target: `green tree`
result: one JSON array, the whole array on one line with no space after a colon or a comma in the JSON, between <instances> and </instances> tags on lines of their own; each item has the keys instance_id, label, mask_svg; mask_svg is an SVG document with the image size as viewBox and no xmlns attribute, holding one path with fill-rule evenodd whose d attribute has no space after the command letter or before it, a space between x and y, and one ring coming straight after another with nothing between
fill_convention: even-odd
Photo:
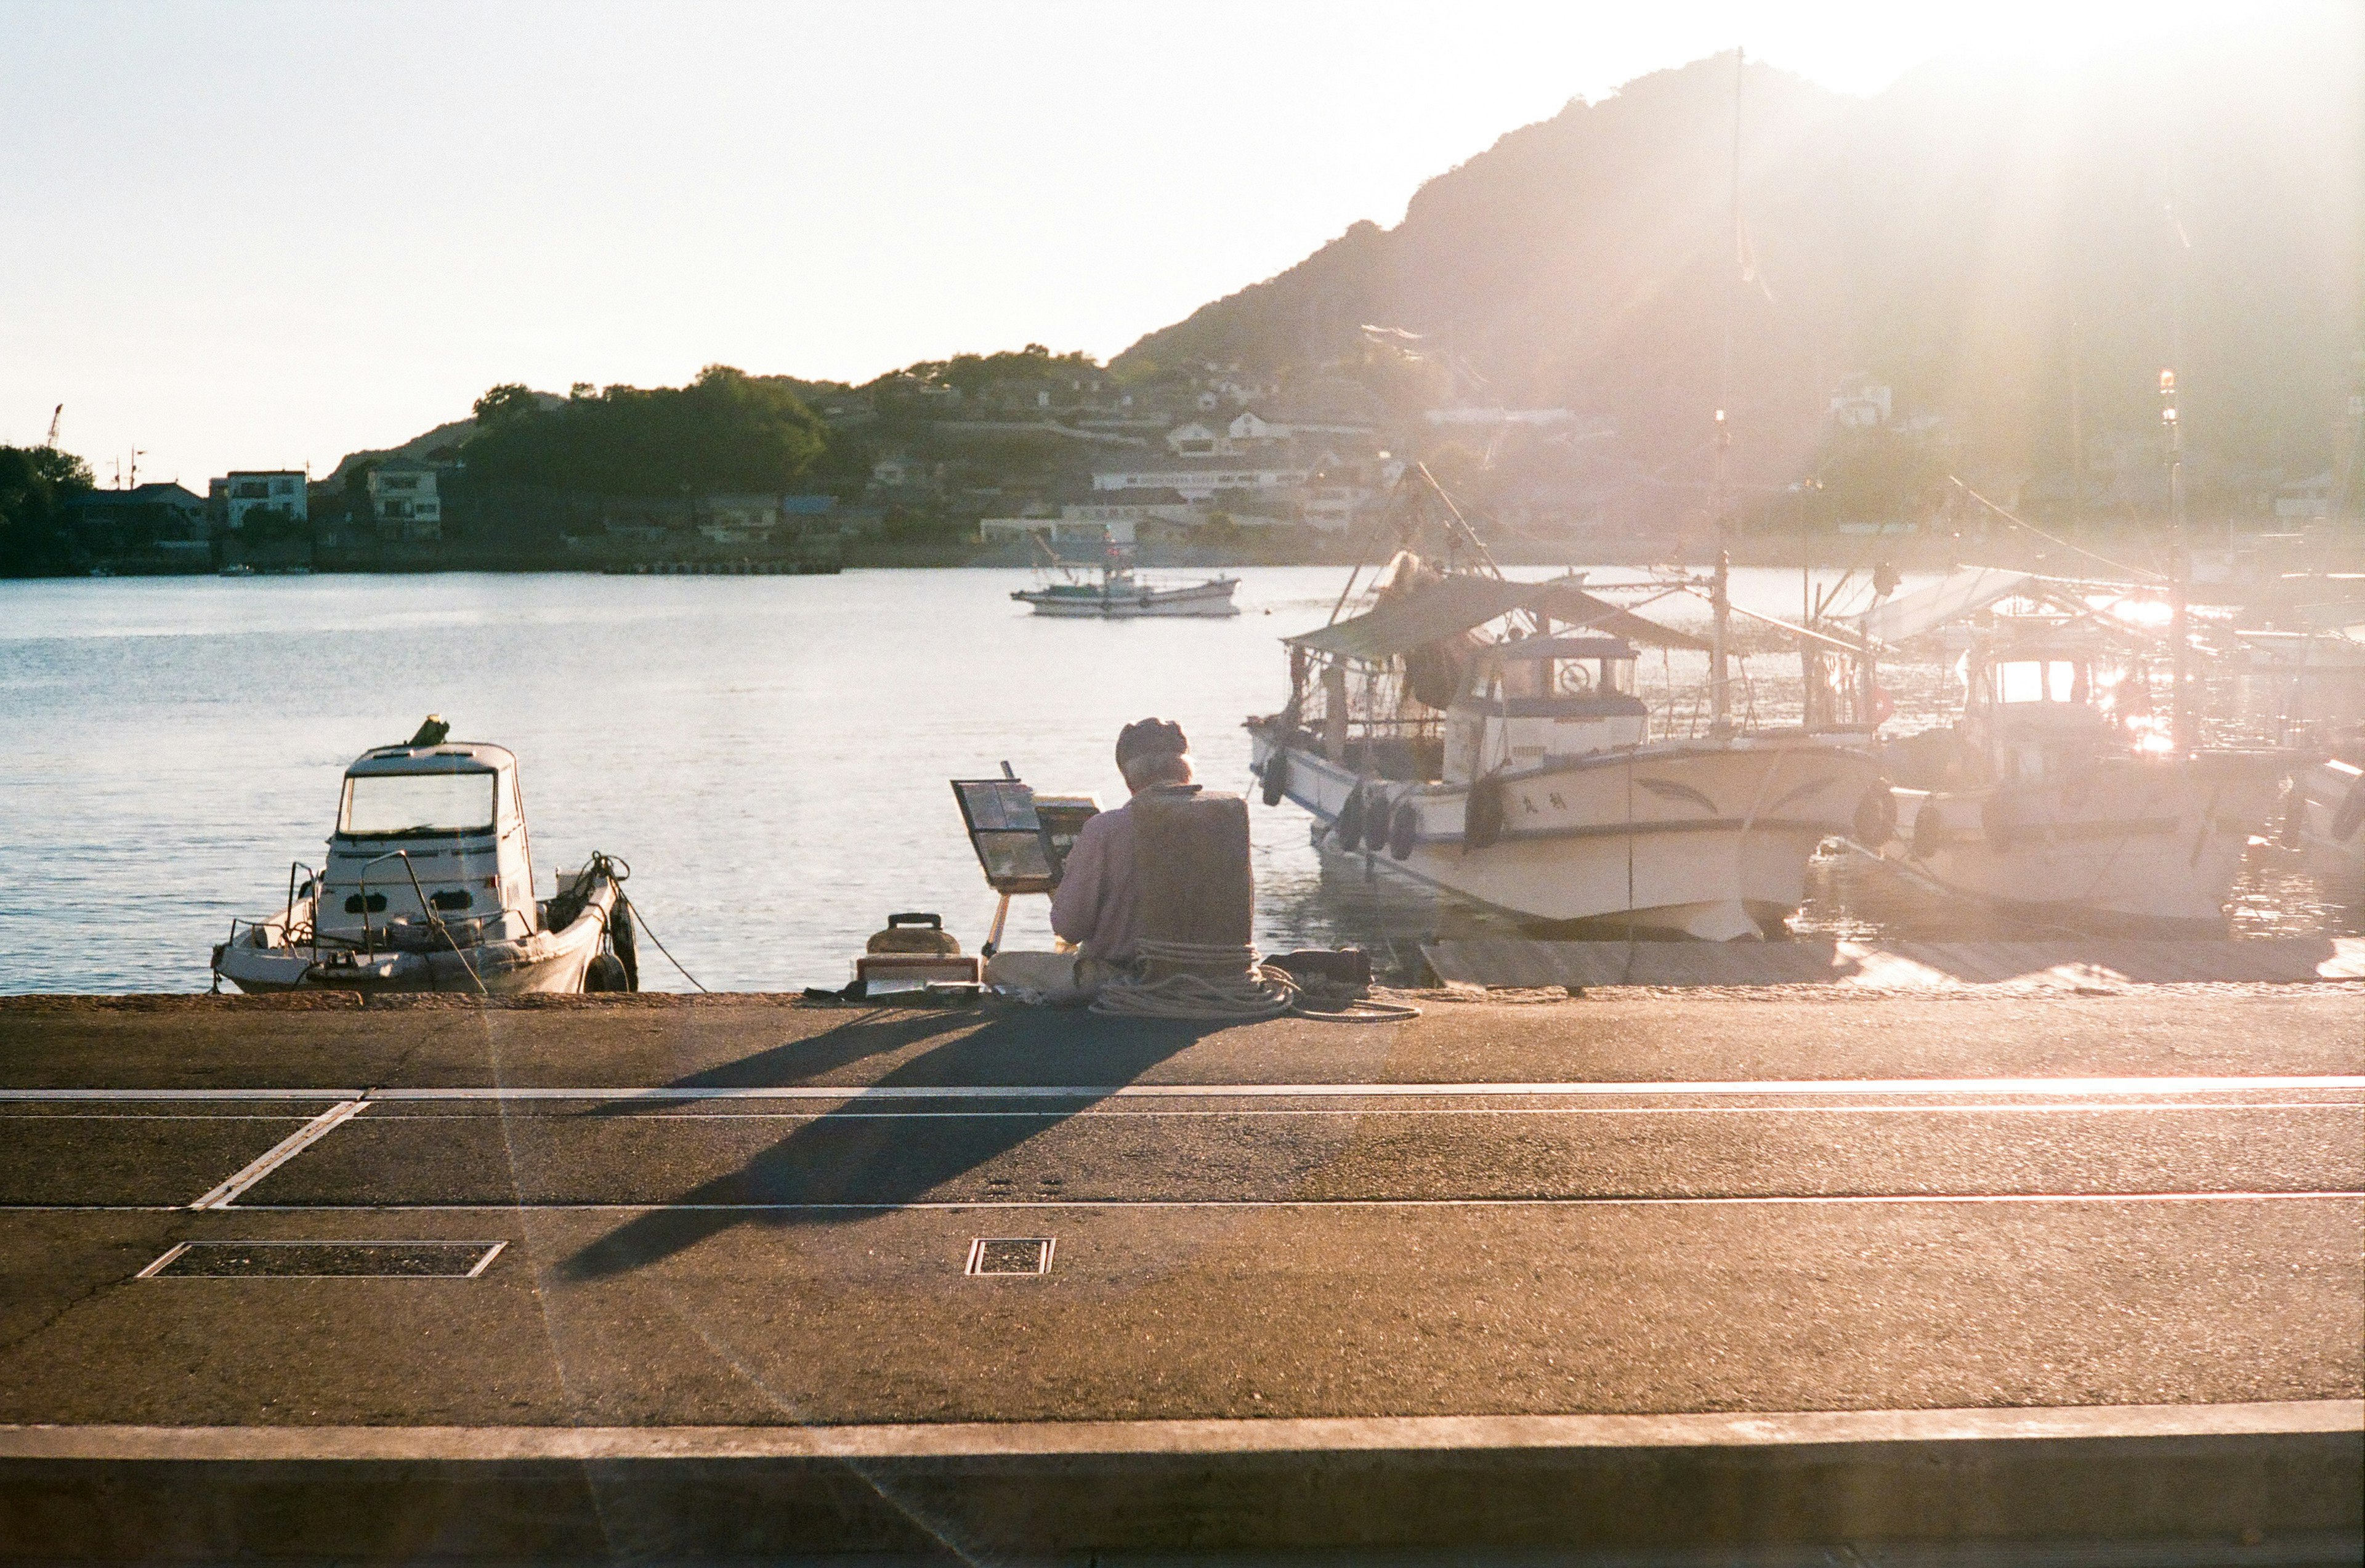
<instances>
[{"instance_id":1,"label":"green tree","mask_svg":"<svg viewBox=\"0 0 2365 1568\"><path fill-rule=\"evenodd\" d=\"M623 496L665 497L729 491L775 492L789 488L822 462L829 446L829 431L794 393L775 382L751 378L733 366L707 365L688 387L644 389L616 385L545 409L521 386L496 386L476 404L480 426L462 450L471 481Z\"/></svg>"},{"instance_id":2,"label":"green tree","mask_svg":"<svg viewBox=\"0 0 2365 1568\"><path fill-rule=\"evenodd\" d=\"M0 447L0 576L25 576L64 571L72 566L73 544L63 527L63 506L73 495L94 487L90 468L81 458L51 447Z\"/></svg>"},{"instance_id":3,"label":"green tree","mask_svg":"<svg viewBox=\"0 0 2365 1568\"><path fill-rule=\"evenodd\" d=\"M493 427L539 412L540 403L535 394L523 384L496 385L475 401L473 412L480 427ZM577 384L577 391L588 392L588 384Z\"/></svg>"}]
</instances>

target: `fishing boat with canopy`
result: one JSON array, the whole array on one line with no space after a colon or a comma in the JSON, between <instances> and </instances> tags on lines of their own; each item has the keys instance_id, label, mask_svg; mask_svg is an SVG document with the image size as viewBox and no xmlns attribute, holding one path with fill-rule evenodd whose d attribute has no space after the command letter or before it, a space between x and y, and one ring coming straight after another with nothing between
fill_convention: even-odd
<instances>
[{"instance_id":1,"label":"fishing boat with canopy","mask_svg":"<svg viewBox=\"0 0 2365 1568\"><path fill-rule=\"evenodd\" d=\"M1395 498L1399 545L1353 615L1351 577L1328 625L1286 637L1290 695L1280 711L1247 721L1265 803L1291 801L1309 812L1315 843L1531 923L1599 922L1628 930L1729 941L1777 931L1802 901L1808 860L1826 838L1848 834L1862 804L1883 789L1866 726L1747 730L1733 722L1724 648L1730 607L1723 572L1657 581L1649 598L1698 591L1712 601L1714 631L1705 639L1609 601L1574 579L1509 581L1424 466L1412 465ZM1637 689L1636 667L1644 649L1708 655L1710 718L1704 733L1677 734L1673 711L1654 717ZM1414 548L1433 522L1443 538L1442 554L1426 558Z\"/></svg>"},{"instance_id":2,"label":"fishing boat with canopy","mask_svg":"<svg viewBox=\"0 0 2365 1568\"><path fill-rule=\"evenodd\" d=\"M1862 614L1858 628L1866 641L1899 649L1962 645L1955 668L1961 705L1954 722L1893 741L1884 752L1895 792L1878 829L1858 836L1906 876L1979 903L2068 925L2224 927L2227 900L2252 835L2267 823L2298 753L2203 744L2177 585L2094 582L1985 568L1965 571Z\"/></svg>"}]
</instances>

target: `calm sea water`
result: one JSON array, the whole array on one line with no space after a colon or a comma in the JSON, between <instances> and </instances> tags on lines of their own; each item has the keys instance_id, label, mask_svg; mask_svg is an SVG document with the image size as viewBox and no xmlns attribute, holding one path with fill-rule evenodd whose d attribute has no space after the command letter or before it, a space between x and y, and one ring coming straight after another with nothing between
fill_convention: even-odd
<instances>
[{"instance_id":1,"label":"calm sea water","mask_svg":"<svg viewBox=\"0 0 2365 1568\"><path fill-rule=\"evenodd\" d=\"M365 747L405 740L428 711L519 754L538 865L555 868L601 848L632 863L631 894L658 937L709 988L760 990L844 982L849 957L891 911L936 910L973 950L994 907L964 837L947 778L995 775L1004 758L1037 787L1123 798L1109 750L1123 723L1152 712L1182 722L1211 786L1250 789L1243 717L1279 706L1287 677L1277 636L1321 623L1342 583L1336 568L1245 569L1237 620L1101 623L1036 619L1008 599L1025 573L855 571L837 577L690 578L464 575L0 582L0 991L190 991L207 984L207 953L231 920L279 903L291 859L319 863L343 767ZM1269 949L1356 940L1407 964L1424 935L1490 929L1488 919L1316 857L1298 810L1254 808L1261 942ZM1807 924L1855 931L1925 930L1956 918L1836 866L1820 871ZM2236 919L2243 930L2356 930L2358 912L2287 870L2263 865L2246 879ZM1751 693L1768 722L1796 709L1797 679L1771 656L1752 661ZM1773 613L1796 614L1796 573L1737 572L1735 599ZM1046 901L1015 905L1011 944L1048 942ZM1937 676L1898 671L1909 700L1936 701ZM1652 660L1645 678L1684 685L1687 670ZM651 951L644 981L686 988ZM1698 622L1704 609L1670 605L1668 619Z\"/></svg>"}]
</instances>

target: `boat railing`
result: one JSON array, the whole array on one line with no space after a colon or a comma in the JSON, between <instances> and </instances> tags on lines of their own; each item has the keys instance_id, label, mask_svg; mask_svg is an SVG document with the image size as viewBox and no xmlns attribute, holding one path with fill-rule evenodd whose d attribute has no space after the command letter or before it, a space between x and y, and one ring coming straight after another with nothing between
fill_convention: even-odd
<instances>
[{"instance_id":1,"label":"boat railing","mask_svg":"<svg viewBox=\"0 0 2365 1568\"><path fill-rule=\"evenodd\" d=\"M300 860L295 860L290 863L286 902L282 921L283 941L289 946L296 946L295 908L299 885L313 888L317 899L319 874L317 870ZM314 934L318 932L317 906L310 928Z\"/></svg>"}]
</instances>

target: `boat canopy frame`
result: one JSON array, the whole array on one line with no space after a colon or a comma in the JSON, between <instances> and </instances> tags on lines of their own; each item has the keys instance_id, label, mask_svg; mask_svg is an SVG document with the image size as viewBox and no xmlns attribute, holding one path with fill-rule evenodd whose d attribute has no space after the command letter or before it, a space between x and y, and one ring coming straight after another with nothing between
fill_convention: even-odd
<instances>
[{"instance_id":1,"label":"boat canopy frame","mask_svg":"<svg viewBox=\"0 0 2365 1568\"><path fill-rule=\"evenodd\" d=\"M1707 640L1659 624L1585 591L1567 578L1531 583L1475 576L1454 576L1382 602L1371 610L1282 641L1288 646L1308 654L1368 664L1381 664L1522 610L1564 625L1568 630L1594 630L1642 645L1706 652Z\"/></svg>"}]
</instances>

